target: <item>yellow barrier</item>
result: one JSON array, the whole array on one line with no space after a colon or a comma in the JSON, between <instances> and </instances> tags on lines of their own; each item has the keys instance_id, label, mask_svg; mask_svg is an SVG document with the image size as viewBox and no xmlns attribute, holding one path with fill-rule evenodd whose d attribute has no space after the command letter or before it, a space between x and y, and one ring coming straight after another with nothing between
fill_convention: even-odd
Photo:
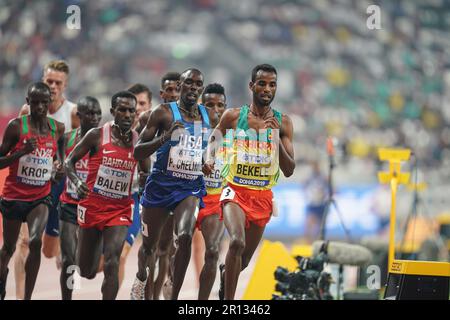
<instances>
[{"instance_id":1,"label":"yellow barrier","mask_svg":"<svg viewBox=\"0 0 450 320\"><path fill-rule=\"evenodd\" d=\"M278 266L286 267L291 273L298 266L297 262L292 256L281 242L272 242L265 240L263 243L255 265L254 270L242 299L245 300L270 300L275 290L276 281L274 277L274 272Z\"/></svg>"}]
</instances>

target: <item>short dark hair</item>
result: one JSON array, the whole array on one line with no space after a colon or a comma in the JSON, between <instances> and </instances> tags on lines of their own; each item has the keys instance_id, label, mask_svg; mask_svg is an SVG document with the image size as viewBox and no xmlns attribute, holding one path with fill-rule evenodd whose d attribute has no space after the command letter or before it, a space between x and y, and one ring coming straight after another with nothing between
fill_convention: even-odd
<instances>
[{"instance_id":1,"label":"short dark hair","mask_svg":"<svg viewBox=\"0 0 450 320\"><path fill-rule=\"evenodd\" d=\"M253 68L251 76L251 81L254 82L256 78L258 71L261 71L273 73L276 75L277 75L277 71L276 71L275 67L269 64L259 64Z\"/></svg>"},{"instance_id":2,"label":"short dark hair","mask_svg":"<svg viewBox=\"0 0 450 320\"><path fill-rule=\"evenodd\" d=\"M77 103L77 111L83 113L84 113L89 106L93 106L95 105L99 107L101 110L99 101L94 97L90 96L87 96L80 98Z\"/></svg>"},{"instance_id":3,"label":"short dark hair","mask_svg":"<svg viewBox=\"0 0 450 320\"><path fill-rule=\"evenodd\" d=\"M27 96L29 96L31 92L35 90L40 91L47 91L48 94L51 95L51 90L47 84L41 81L39 81L30 84L27 89Z\"/></svg>"},{"instance_id":4,"label":"short dark hair","mask_svg":"<svg viewBox=\"0 0 450 320\"><path fill-rule=\"evenodd\" d=\"M128 98L133 99L137 104L137 100L134 94L129 91L119 91L112 96L111 101L111 106L114 110L117 105L118 101L116 101L120 98Z\"/></svg>"},{"instance_id":5,"label":"short dark hair","mask_svg":"<svg viewBox=\"0 0 450 320\"><path fill-rule=\"evenodd\" d=\"M184 77L185 74L189 72L195 72L201 74L203 77L203 74L199 69L195 68L189 68L185 70L181 73L180 78L180 82L181 80L181 78Z\"/></svg>"},{"instance_id":6,"label":"short dark hair","mask_svg":"<svg viewBox=\"0 0 450 320\"><path fill-rule=\"evenodd\" d=\"M167 72L161 79L161 88L162 88L166 81L179 81L181 76L180 73L176 72Z\"/></svg>"},{"instance_id":7,"label":"short dark hair","mask_svg":"<svg viewBox=\"0 0 450 320\"><path fill-rule=\"evenodd\" d=\"M127 90L135 95L142 94L140 93L146 92L149 100L150 102L152 99L152 93L150 89L145 85L140 83L136 83L132 85L127 89Z\"/></svg>"},{"instance_id":8,"label":"short dark hair","mask_svg":"<svg viewBox=\"0 0 450 320\"><path fill-rule=\"evenodd\" d=\"M202 95L202 102L204 102L204 96L207 94L222 94L226 99L225 91L224 87L221 84L217 83L210 83L212 84L208 84L204 89Z\"/></svg>"}]
</instances>

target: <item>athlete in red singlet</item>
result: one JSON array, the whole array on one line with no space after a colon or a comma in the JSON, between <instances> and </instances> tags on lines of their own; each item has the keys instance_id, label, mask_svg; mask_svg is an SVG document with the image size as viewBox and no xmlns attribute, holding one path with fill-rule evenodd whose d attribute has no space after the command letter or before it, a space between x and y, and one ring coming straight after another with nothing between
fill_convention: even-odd
<instances>
[{"instance_id":1,"label":"athlete in red singlet","mask_svg":"<svg viewBox=\"0 0 450 320\"><path fill-rule=\"evenodd\" d=\"M128 228L132 222L133 202L131 191L134 171L137 163L133 156L134 144L137 139L137 134L132 128L136 112L136 98L130 91L120 91L113 96L111 102L111 113L115 120L106 124L102 127L90 130L76 146L65 162L68 178L75 184L80 200L77 211L80 228L77 256L77 260L81 276L92 280L96 275L102 250L104 255L104 280L102 286L103 299L111 300L116 298L119 286L118 275L119 261ZM76 174L75 164L89 153L88 174L87 181L83 182ZM140 171L148 172L148 162L142 161L140 165Z\"/></svg>"},{"instance_id":2,"label":"athlete in red singlet","mask_svg":"<svg viewBox=\"0 0 450 320\"><path fill-rule=\"evenodd\" d=\"M79 201L79 197L75 186L70 180L66 179L64 190L60 198L59 217L61 253L62 265L60 279L61 292L63 301L72 299L73 284L71 278L74 273L75 257L78 240L77 206ZM101 119L101 110L100 105L97 99L93 97L88 96L80 99L77 104L77 114L80 120L80 128L71 131L65 134L65 151L66 157L71 153L76 145L86 134L89 130L98 126ZM81 180L85 182L88 174L88 168L89 154L86 154L82 159L75 164L76 173Z\"/></svg>"},{"instance_id":3,"label":"athlete in red singlet","mask_svg":"<svg viewBox=\"0 0 450 320\"><path fill-rule=\"evenodd\" d=\"M51 98L50 88L44 82L36 82L28 87L27 101L30 107L30 114L14 119L8 124L0 150L0 169L9 167L9 174L6 180L0 204L0 210L3 214L4 222L3 238L4 243L0 253L0 299L4 299L9 260L14 253L20 229L22 222L26 222L30 231L29 252L25 265L26 278L25 283L25 299L31 299L32 294L40 265L42 240L42 235L46 225L49 209L51 205L50 189L56 158L61 162L64 156L63 151L63 142L64 124L47 117L47 113ZM57 168L58 176L62 173L61 166Z\"/></svg>"},{"instance_id":4,"label":"athlete in red singlet","mask_svg":"<svg viewBox=\"0 0 450 320\"><path fill-rule=\"evenodd\" d=\"M202 267L200 263L201 271L199 277L199 287L198 300L204 300L208 299L216 277L217 265L219 254L220 243L224 233L225 227L223 221L220 220L221 208L219 199L222 189L223 179L221 175L222 165L219 165L219 156L216 156L215 171L210 175L204 177L206 186L207 194L203 199L205 207L199 210L196 226L203 236L204 243L193 242L194 248L194 258L199 252L204 254L204 263ZM212 128L217 125L225 110L226 106L226 99L225 90L223 86L217 83L213 83L206 86L202 94L202 102L208 111Z\"/></svg>"}]
</instances>

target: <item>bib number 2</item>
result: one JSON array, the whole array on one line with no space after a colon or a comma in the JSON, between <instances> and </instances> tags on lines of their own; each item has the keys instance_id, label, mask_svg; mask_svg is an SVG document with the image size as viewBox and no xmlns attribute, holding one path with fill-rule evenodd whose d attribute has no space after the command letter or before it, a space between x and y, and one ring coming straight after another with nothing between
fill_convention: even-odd
<instances>
[{"instance_id":1,"label":"bib number 2","mask_svg":"<svg viewBox=\"0 0 450 320\"><path fill-rule=\"evenodd\" d=\"M85 223L85 218L86 208L79 205L78 205L77 209L78 217L78 221L82 223Z\"/></svg>"}]
</instances>

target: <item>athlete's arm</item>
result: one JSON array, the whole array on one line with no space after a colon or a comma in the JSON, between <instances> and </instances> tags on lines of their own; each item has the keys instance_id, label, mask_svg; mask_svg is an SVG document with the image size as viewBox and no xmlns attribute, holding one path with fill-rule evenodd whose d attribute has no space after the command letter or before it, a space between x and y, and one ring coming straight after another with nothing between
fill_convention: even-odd
<instances>
[{"instance_id":1,"label":"athlete's arm","mask_svg":"<svg viewBox=\"0 0 450 320\"><path fill-rule=\"evenodd\" d=\"M137 161L147 158L163 145L166 142L171 139L172 134L176 129L184 127L181 122L174 122L171 127L167 129L170 125L172 118L169 110L163 105L160 105L152 111L145 128L141 133L134 150L134 156ZM159 137L156 138L157 132Z\"/></svg>"},{"instance_id":2,"label":"athlete's arm","mask_svg":"<svg viewBox=\"0 0 450 320\"><path fill-rule=\"evenodd\" d=\"M149 119L149 116L151 111L146 111L139 115L139 116L137 125L135 129L140 134L145 127Z\"/></svg>"},{"instance_id":3,"label":"athlete's arm","mask_svg":"<svg viewBox=\"0 0 450 320\"><path fill-rule=\"evenodd\" d=\"M11 165L14 161L18 159L24 155L32 152L37 147L37 143L36 138L32 138L27 140L24 147L14 153L9 154L15 145L19 142L20 134L20 126L21 122L17 119L12 119L14 120L10 121L5 131L2 143L0 147L0 169L6 168Z\"/></svg>"},{"instance_id":4,"label":"athlete's arm","mask_svg":"<svg viewBox=\"0 0 450 320\"><path fill-rule=\"evenodd\" d=\"M64 175L64 165L63 167L65 152L65 140L64 136L65 126L64 124L57 121L54 122L56 122L57 130L56 134L57 142L57 151L56 155L57 161L55 165L55 171L56 171L54 179L57 183L60 179L62 179Z\"/></svg>"},{"instance_id":5,"label":"athlete's arm","mask_svg":"<svg viewBox=\"0 0 450 320\"><path fill-rule=\"evenodd\" d=\"M223 139L228 129L234 129L237 120L239 116L239 108L232 108L225 111L222 116L218 124L211 134L208 140L208 146L207 146L205 163L202 170L205 175L209 175L214 169L214 163L215 155L218 150L223 143Z\"/></svg>"},{"instance_id":6,"label":"athlete's arm","mask_svg":"<svg viewBox=\"0 0 450 320\"><path fill-rule=\"evenodd\" d=\"M292 175L295 168L294 153L293 142L292 144L293 136L293 127L291 119L286 115L282 115L282 123L280 133L279 156L280 169L287 178ZM278 121L273 117L265 121L267 128L280 129Z\"/></svg>"},{"instance_id":7,"label":"athlete's arm","mask_svg":"<svg viewBox=\"0 0 450 320\"><path fill-rule=\"evenodd\" d=\"M87 132L85 136L80 140L73 150L66 159L64 163L67 176L77 188L78 195L82 198L86 197L89 191L89 190L85 182L84 182L77 176L75 168L75 164L81 159L89 152L96 149L99 143L101 135L99 131L103 128L93 128Z\"/></svg>"},{"instance_id":8,"label":"athlete's arm","mask_svg":"<svg viewBox=\"0 0 450 320\"><path fill-rule=\"evenodd\" d=\"M146 158L145 160L142 160L138 162L139 182L139 186L140 188L144 188L145 187L145 183L150 169L150 158Z\"/></svg>"}]
</instances>

